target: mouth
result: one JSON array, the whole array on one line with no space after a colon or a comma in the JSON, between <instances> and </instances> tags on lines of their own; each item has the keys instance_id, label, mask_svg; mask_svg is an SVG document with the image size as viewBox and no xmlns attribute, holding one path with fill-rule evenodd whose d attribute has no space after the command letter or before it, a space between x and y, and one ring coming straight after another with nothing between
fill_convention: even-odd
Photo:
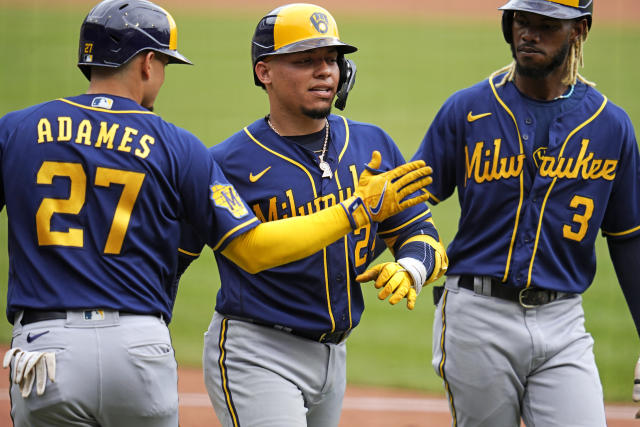
<instances>
[{"instance_id":1,"label":"mouth","mask_svg":"<svg viewBox=\"0 0 640 427\"><path fill-rule=\"evenodd\" d=\"M544 54L541 51L530 46L519 46L517 50L519 53L528 54L528 55L533 54Z\"/></svg>"},{"instance_id":2,"label":"mouth","mask_svg":"<svg viewBox=\"0 0 640 427\"><path fill-rule=\"evenodd\" d=\"M316 96L320 98L327 99L329 99L333 97L333 87L329 86L323 86L315 86L308 90L311 92Z\"/></svg>"}]
</instances>

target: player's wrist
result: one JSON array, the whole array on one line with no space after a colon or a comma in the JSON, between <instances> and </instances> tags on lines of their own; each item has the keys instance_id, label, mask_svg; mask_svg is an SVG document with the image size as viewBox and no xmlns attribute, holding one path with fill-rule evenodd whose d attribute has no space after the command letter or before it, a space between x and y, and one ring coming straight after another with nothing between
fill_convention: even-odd
<instances>
[{"instance_id":1,"label":"player's wrist","mask_svg":"<svg viewBox=\"0 0 640 427\"><path fill-rule=\"evenodd\" d=\"M340 203L353 230L358 229L371 223L371 218L365 205L363 199L359 196L353 196Z\"/></svg>"}]
</instances>

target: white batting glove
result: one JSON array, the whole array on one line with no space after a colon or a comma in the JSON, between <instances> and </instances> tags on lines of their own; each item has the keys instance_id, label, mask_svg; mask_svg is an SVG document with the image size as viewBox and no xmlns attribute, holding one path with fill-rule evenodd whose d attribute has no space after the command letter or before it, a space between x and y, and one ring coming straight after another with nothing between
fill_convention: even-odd
<instances>
[{"instance_id":1,"label":"white batting glove","mask_svg":"<svg viewBox=\"0 0 640 427\"><path fill-rule=\"evenodd\" d=\"M51 382L55 382L55 371L56 365L54 352L34 352L24 351L20 348L12 348L6 352L3 362L3 368L9 367L13 358L14 365L13 368L13 382L19 385L22 395L25 399L31 392L34 382L36 383L36 392L38 396L44 394L47 378L48 377Z\"/></svg>"}]
</instances>

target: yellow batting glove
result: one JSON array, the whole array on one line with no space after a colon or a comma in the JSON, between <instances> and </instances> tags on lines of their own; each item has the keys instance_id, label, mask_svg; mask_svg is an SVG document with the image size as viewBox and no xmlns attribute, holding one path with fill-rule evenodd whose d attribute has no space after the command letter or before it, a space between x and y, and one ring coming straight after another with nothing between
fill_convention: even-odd
<instances>
[{"instance_id":1,"label":"yellow batting glove","mask_svg":"<svg viewBox=\"0 0 640 427\"><path fill-rule=\"evenodd\" d=\"M370 162L360 176L354 195L361 197L373 221L379 222L403 210L428 200L430 194L425 191L412 198L403 201L404 198L432 183L432 168L425 166L425 162L420 160L404 164L384 173L378 170L381 164L381 155L378 151L374 151Z\"/></svg>"},{"instance_id":2,"label":"yellow batting glove","mask_svg":"<svg viewBox=\"0 0 640 427\"><path fill-rule=\"evenodd\" d=\"M393 295L389 299L390 304L394 305L401 301L405 296L407 299L407 307L410 311L414 309L417 296L415 289L412 286L412 280L410 274L399 264L395 262L387 262L376 265L356 277L356 281L360 283L364 283L372 280L376 280L374 286L378 289L383 288L378 294L379 300L385 300L389 295Z\"/></svg>"}]
</instances>

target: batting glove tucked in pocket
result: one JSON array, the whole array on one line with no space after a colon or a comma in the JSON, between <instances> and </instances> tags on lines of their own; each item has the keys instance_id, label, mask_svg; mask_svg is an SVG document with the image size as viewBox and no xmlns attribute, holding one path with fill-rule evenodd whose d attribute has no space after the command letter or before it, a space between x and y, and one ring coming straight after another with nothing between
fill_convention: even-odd
<instances>
[{"instance_id":1,"label":"batting glove tucked in pocket","mask_svg":"<svg viewBox=\"0 0 640 427\"><path fill-rule=\"evenodd\" d=\"M31 392L34 382L36 383L36 392L38 396L44 394L47 378L48 377L51 382L55 382L55 370L56 366L55 357L55 353L51 352L23 351L21 348L16 347L7 351L4 357L3 364L3 368L9 367L13 359L12 381L20 387L22 396L26 398Z\"/></svg>"}]
</instances>

